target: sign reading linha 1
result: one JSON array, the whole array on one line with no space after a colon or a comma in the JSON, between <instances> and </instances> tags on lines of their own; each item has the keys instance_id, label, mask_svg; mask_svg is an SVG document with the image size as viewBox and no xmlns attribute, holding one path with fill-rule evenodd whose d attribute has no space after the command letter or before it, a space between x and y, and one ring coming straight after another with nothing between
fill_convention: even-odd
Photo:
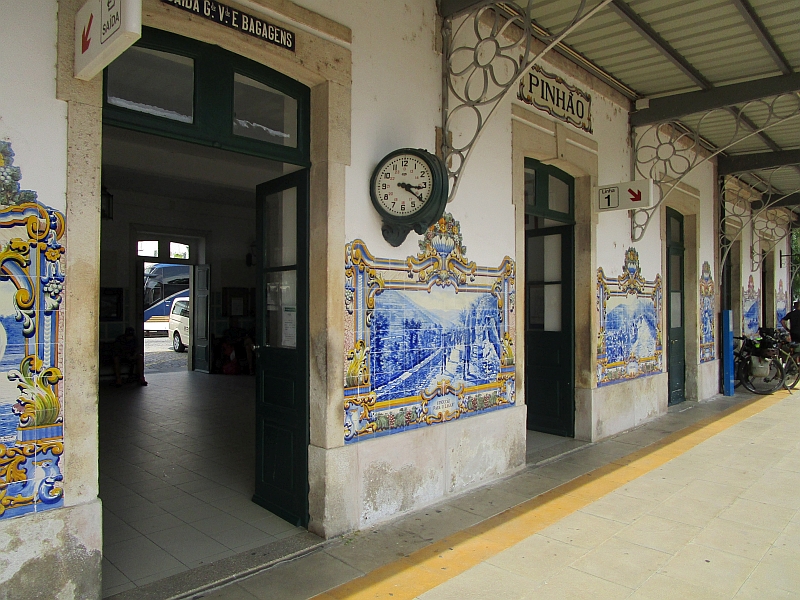
<instances>
[{"instance_id":1,"label":"sign reading linha 1","mask_svg":"<svg viewBox=\"0 0 800 600\"><path fill-rule=\"evenodd\" d=\"M142 9L141 0L88 0L76 14L75 23L75 53L74 76L79 79L88 80L93 78L141 37L141 19Z\"/></svg>"},{"instance_id":2,"label":"sign reading linha 1","mask_svg":"<svg viewBox=\"0 0 800 600\"><path fill-rule=\"evenodd\" d=\"M238 10L222 4L214 0L162 0L163 3L174 6L228 27L253 36L294 52L295 48L295 33Z\"/></svg>"},{"instance_id":3,"label":"sign reading linha 1","mask_svg":"<svg viewBox=\"0 0 800 600\"><path fill-rule=\"evenodd\" d=\"M592 134L591 111L591 96L579 89L566 83L561 77L548 73L539 66L535 64L519 83L518 100L534 106L558 119L571 124Z\"/></svg>"},{"instance_id":4,"label":"sign reading linha 1","mask_svg":"<svg viewBox=\"0 0 800 600\"><path fill-rule=\"evenodd\" d=\"M653 196L653 179L647 179L622 183L598 188L598 202L597 206L599 211L630 210L652 207Z\"/></svg>"}]
</instances>

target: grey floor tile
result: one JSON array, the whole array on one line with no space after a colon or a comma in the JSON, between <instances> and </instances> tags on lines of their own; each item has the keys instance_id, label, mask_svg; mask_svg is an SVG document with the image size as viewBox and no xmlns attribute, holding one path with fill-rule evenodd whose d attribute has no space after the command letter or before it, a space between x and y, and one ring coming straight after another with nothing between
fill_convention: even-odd
<instances>
[{"instance_id":1,"label":"grey floor tile","mask_svg":"<svg viewBox=\"0 0 800 600\"><path fill-rule=\"evenodd\" d=\"M275 539L275 537L248 524L243 524L237 527L223 529L212 534L208 534L211 538L230 549L237 549L245 546L249 548L264 545Z\"/></svg>"},{"instance_id":2,"label":"grey floor tile","mask_svg":"<svg viewBox=\"0 0 800 600\"><path fill-rule=\"evenodd\" d=\"M144 537L114 544L104 545L104 554L111 564L130 580L135 582L145 577L162 574L183 566L180 561L171 555L152 541Z\"/></svg>"},{"instance_id":3,"label":"grey floor tile","mask_svg":"<svg viewBox=\"0 0 800 600\"><path fill-rule=\"evenodd\" d=\"M181 525L183 522L175 516L169 513L165 513L146 518L139 521L133 521L129 524L140 533L146 536L153 533Z\"/></svg>"},{"instance_id":4,"label":"grey floor tile","mask_svg":"<svg viewBox=\"0 0 800 600\"><path fill-rule=\"evenodd\" d=\"M127 523L115 515L108 511L104 511L103 518L103 534L104 544L114 544L138 537L142 534Z\"/></svg>"},{"instance_id":5,"label":"grey floor tile","mask_svg":"<svg viewBox=\"0 0 800 600\"><path fill-rule=\"evenodd\" d=\"M152 533L149 537L152 541L178 560L185 564L225 552L230 549L217 541L187 524L183 524L177 527Z\"/></svg>"},{"instance_id":6,"label":"grey floor tile","mask_svg":"<svg viewBox=\"0 0 800 600\"><path fill-rule=\"evenodd\" d=\"M124 586L127 587L133 587L133 583L106 558L103 558L102 563L102 585L104 595L109 595L106 591Z\"/></svg>"}]
</instances>

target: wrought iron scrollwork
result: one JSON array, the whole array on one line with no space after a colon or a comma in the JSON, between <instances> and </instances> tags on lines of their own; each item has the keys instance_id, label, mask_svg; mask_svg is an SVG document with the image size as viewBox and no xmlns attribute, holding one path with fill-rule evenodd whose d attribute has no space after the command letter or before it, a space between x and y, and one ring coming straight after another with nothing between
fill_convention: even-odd
<instances>
[{"instance_id":1,"label":"wrought iron scrollwork","mask_svg":"<svg viewBox=\"0 0 800 600\"><path fill-rule=\"evenodd\" d=\"M482 4L466 13L445 19L443 26L443 124L442 149L450 180L450 201L454 198L467 161L487 122L500 102L509 91L517 86L519 79L529 67L612 0L601 0L590 7L588 0L581 0L575 14L559 32L548 35L534 35L532 20L534 0L516 3L492 2Z\"/></svg>"},{"instance_id":2,"label":"wrought iron scrollwork","mask_svg":"<svg viewBox=\"0 0 800 600\"><path fill-rule=\"evenodd\" d=\"M664 122L648 126L642 131L637 132L634 149L635 167L638 176L653 179L657 190L657 200L652 207L633 211L631 221L631 238L635 242L643 238L652 217L666 198L691 171L720 153L725 152L778 125L800 118L800 96L794 93L787 93L764 99L755 100L741 105L718 108L685 118L681 122L675 121ZM766 227L775 231L782 230L782 226L775 220L781 211L774 211L774 203L787 194L762 178L762 182L752 179L746 186L754 186L753 195L770 195L770 206L762 206L751 218L755 221L773 224ZM706 132L712 129L718 137L718 131L732 130L732 134L717 147L709 147ZM731 215L735 221L743 215ZM754 118L758 123L756 128L752 127ZM744 182L740 175L734 179ZM721 219L727 218L724 210ZM735 240L729 238L727 244Z\"/></svg>"},{"instance_id":3,"label":"wrought iron scrollwork","mask_svg":"<svg viewBox=\"0 0 800 600\"><path fill-rule=\"evenodd\" d=\"M779 191L774 182L781 179L781 174L794 166L784 166L769 171L768 178L760 178L759 185L760 190L754 188L752 182L743 180L741 176L730 176L721 181L721 202L719 235L720 245L720 264L724 264L726 258L734 242L741 236L741 232L749 228L751 232L751 245L750 249L751 271L759 271L764 254L770 252L789 235L795 218L790 210L779 206L782 200L798 189L788 193Z\"/></svg>"}]
</instances>

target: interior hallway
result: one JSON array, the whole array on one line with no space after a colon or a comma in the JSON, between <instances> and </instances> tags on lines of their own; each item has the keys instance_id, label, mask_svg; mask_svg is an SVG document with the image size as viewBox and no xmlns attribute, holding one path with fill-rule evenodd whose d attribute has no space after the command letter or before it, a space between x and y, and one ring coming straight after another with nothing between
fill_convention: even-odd
<instances>
[{"instance_id":1,"label":"interior hallway","mask_svg":"<svg viewBox=\"0 0 800 600\"><path fill-rule=\"evenodd\" d=\"M526 470L501 482L371 530L345 537L314 553L197 597L222 600L299 600L317 596L320 600L374 598L448 600L491 598L516 599L615 598L796 598L800 589L800 430L800 394L779 393L760 398L745 393L700 404L686 403L670 408L668 415L638 429L574 451L564 457Z\"/></svg>"},{"instance_id":2,"label":"interior hallway","mask_svg":"<svg viewBox=\"0 0 800 600\"><path fill-rule=\"evenodd\" d=\"M307 533L251 502L254 483L254 377L214 375L186 371L156 372L146 369L149 386L127 385L118 389L109 384L100 386L100 497L103 503L103 597L107 597L298 534Z\"/></svg>"}]
</instances>

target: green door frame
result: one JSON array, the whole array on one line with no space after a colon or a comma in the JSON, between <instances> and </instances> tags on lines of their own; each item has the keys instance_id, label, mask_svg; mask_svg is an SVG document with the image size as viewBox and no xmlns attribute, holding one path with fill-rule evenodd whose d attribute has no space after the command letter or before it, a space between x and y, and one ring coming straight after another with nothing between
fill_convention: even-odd
<instances>
[{"instance_id":1,"label":"green door frame","mask_svg":"<svg viewBox=\"0 0 800 600\"><path fill-rule=\"evenodd\" d=\"M667 326L668 348L668 387L669 393L668 402L671 406L685 401L686 381L685 322L685 269L684 218L682 214L670 208L666 208L665 216L666 220L667 278Z\"/></svg>"},{"instance_id":2,"label":"green door frame","mask_svg":"<svg viewBox=\"0 0 800 600\"><path fill-rule=\"evenodd\" d=\"M104 70L103 119L104 124L305 167L299 171L258 186L256 197L260 198L283 185L294 185L298 188L297 237L298 265L297 348L290 352L280 348L266 349L262 342L257 362L262 368L268 360L278 364L292 364L291 385L294 389L290 407L281 407L276 395L265 400L265 382L271 368L260 369L257 385L256 491L253 500L282 517L298 525L306 526L308 522L308 467L307 450L310 434L308 380L308 259L308 198L310 155L310 88L265 66L215 46L156 29L143 27L142 36L135 46L188 57L194 61L193 120L187 123L110 104L107 91L108 69ZM294 99L297 104L295 148L235 135L233 131L234 77L237 72ZM259 254L263 259L264 235L263 226L258 233ZM258 221L263 218L262 207L257 201ZM257 310L265 310L262 297ZM267 428L276 436L267 436ZM264 271L259 269L259 277L263 278Z\"/></svg>"},{"instance_id":3,"label":"green door frame","mask_svg":"<svg viewBox=\"0 0 800 600\"><path fill-rule=\"evenodd\" d=\"M256 340L257 389L256 400L256 473L254 501L296 525L307 526L309 516L308 499L309 391L308 366L308 231L309 169L304 169L259 185L257 191L258 246L262 249L258 262L259 279L256 306L258 321ZM282 193L292 188L296 189L296 262L292 264L264 264L267 251L274 249L265 238L269 230L269 215L267 203L283 201ZM286 274L295 273L296 289L294 345L283 343L282 337L287 327L282 310L283 286L288 286ZM285 223L279 221L277 231ZM273 302L264 302L269 297Z\"/></svg>"},{"instance_id":4,"label":"green door frame","mask_svg":"<svg viewBox=\"0 0 800 600\"><path fill-rule=\"evenodd\" d=\"M194 111L192 124L109 104L107 91L108 67L104 72L103 123L114 126L278 161L306 167L310 166L310 88L261 64L215 46L156 29L143 27L141 38L134 46L191 58L194 62ZM233 111L234 73L244 75L292 98L297 102L297 144L295 148L235 135L233 131Z\"/></svg>"},{"instance_id":5,"label":"green door frame","mask_svg":"<svg viewBox=\"0 0 800 600\"><path fill-rule=\"evenodd\" d=\"M553 167L526 157L525 161L526 181L526 220L535 226L526 230L525 260L528 265L529 239L549 235L561 235L561 331L555 332L531 328L530 315L532 295L531 288L546 282L532 282L527 271L525 284L527 312L525 334L525 395L528 408L527 429L574 438L575 420L575 351L574 220L574 178ZM551 177L568 185L568 211L555 210L549 205ZM533 181L528 180L533 173Z\"/></svg>"}]
</instances>

